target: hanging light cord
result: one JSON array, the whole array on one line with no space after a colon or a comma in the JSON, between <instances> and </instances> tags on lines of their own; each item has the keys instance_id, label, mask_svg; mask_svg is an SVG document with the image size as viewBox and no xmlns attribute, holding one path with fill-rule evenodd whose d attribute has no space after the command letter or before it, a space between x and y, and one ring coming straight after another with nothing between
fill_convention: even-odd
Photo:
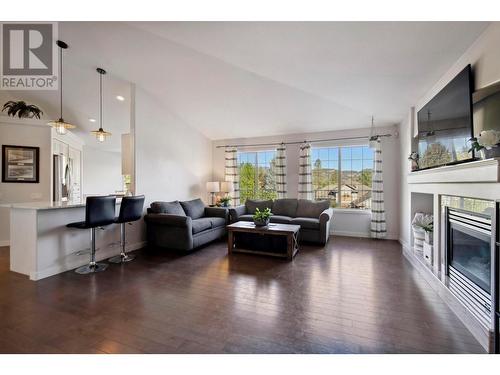
<instances>
[{"instance_id":1,"label":"hanging light cord","mask_svg":"<svg viewBox=\"0 0 500 375\"><path fill-rule=\"evenodd\" d=\"M99 83L100 85L100 121L100 126L99 130L101 130L103 129L102 125L103 117L103 97L102 78L102 73L100 73Z\"/></svg>"},{"instance_id":2,"label":"hanging light cord","mask_svg":"<svg viewBox=\"0 0 500 375\"><path fill-rule=\"evenodd\" d=\"M60 85L60 119L64 118L63 117L63 107L62 103L63 93L63 56L62 49L63 48L59 47L59 61L60 65L59 65Z\"/></svg>"}]
</instances>

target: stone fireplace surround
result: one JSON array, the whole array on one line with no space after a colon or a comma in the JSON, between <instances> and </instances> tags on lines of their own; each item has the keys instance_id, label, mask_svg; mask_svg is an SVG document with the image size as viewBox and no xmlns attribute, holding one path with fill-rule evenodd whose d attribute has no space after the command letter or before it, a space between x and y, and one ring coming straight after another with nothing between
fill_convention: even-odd
<instances>
[{"instance_id":1,"label":"stone fireplace surround","mask_svg":"<svg viewBox=\"0 0 500 375\"><path fill-rule=\"evenodd\" d=\"M407 180L409 185L410 197L410 217L401 218L410 222L416 212L432 213L434 217L434 232L432 266L427 265L423 258L415 253L412 246L413 242L413 233L409 234L410 243L403 243L403 252L405 256L427 281L431 286L457 315L486 350L491 352L493 348L493 341L492 326L488 330L474 315L449 289L446 268L445 244L446 224L442 208L442 196L451 196L471 198L495 201L500 199L500 158L497 158L414 172L409 172Z\"/></svg>"}]
</instances>

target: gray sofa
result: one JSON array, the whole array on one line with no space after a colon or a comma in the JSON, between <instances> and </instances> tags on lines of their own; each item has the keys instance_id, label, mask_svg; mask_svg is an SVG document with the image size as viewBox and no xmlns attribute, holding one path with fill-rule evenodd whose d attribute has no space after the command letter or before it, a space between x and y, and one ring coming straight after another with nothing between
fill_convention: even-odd
<instances>
[{"instance_id":1,"label":"gray sofa","mask_svg":"<svg viewBox=\"0 0 500 375\"><path fill-rule=\"evenodd\" d=\"M150 205L144 218L147 226L147 236L148 246L165 248L185 251L189 251L226 235L226 226L229 220L228 211L227 209L215 207L206 207L204 203L199 199L188 201L154 202Z\"/></svg>"},{"instance_id":2,"label":"gray sofa","mask_svg":"<svg viewBox=\"0 0 500 375\"><path fill-rule=\"evenodd\" d=\"M274 200L247 200L244 205L239 206L229 209L230 222L245 221L253 221L252 217L257 207L262 211L264 208L270 208L272 213L270 220L271 223L293 224L301 226L300 233L300 240L302 241L318 243L323 245L327 243L329 236L330 226L333 210L330 206L329 201L313 201L302 199L278 199Z\"/></svg>"}]
</instances>

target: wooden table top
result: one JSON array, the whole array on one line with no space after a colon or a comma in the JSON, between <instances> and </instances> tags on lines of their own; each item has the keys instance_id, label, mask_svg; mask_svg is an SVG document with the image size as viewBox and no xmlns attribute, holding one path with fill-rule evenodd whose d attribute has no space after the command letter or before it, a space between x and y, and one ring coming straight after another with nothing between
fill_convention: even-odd
<instances>
[{"instance_id":1,"label":"wooden table top","mask_svg":"<svg viewBox=\"0 0 500 375\"><path fill-rule=\"evenodd\" d=\"M226 229L232 230L243 231L264 233L268 232L272 232L277 233L275 232L288 233L297 233L300 229L300 225L285 224L275 223L271 223L267 226L263 227L254 226L256 225L252 222L244 221L238 221L238 222L228 225Z\"/></svg>"}]
</instances>

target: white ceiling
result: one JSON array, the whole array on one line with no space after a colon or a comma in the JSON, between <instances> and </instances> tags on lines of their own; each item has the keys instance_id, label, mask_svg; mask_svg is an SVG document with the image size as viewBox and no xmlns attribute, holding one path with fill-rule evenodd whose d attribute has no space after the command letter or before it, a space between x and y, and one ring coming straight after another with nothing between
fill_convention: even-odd
<instances>
[{"instance_id":1,"label":"white ceiling","mask_svg":"<svg viewBox=\"0 0 500 375\"><path fill-rule=\"evenodd\" d=\"M378 126L397 123L406 115L409 107L416 102L463 53L488 25L488 23L460 22L132 22L64 22L59 25L60 38L69 43L67 65L71 62L77 69L67 96L68 111L82 117L97 116L97 89L95 67L101 66L111 72L117 83L104 107L111 116L104 124L122 124L129 119L118 108L115 119L114 106L128 103L117 103L113 96L128 89L128 81L133 82L157 97L167 109L211 139L259 136L368 127L372 113ZM70 86L70 74L65 74L65 80ZM51 95L42 97L49 103Z\"/></svg>"},{"instance_id":2,"label":"white ceiling","mask_svg":"<svg viewBox=\"0 0 500 375\"><path fill-rule=\"evenodd\" d=\"M89 131L99 129L99 76L97 72L95 63L80 62L74 52L74 47L70 44L64 55L63 98L63 119L78 127L71 131L81 138L87 146L106 151L121 152L121 134L130 133L130 83L116 77L110 72L103 77L103 128L113 134L103 143L98 142ZM47 121L59 119L59 90L51 91L0 91L0 103L10 100L23 100L29 103L38 105L44 113L42 118ZM120 101L116 99L117 94L123 96L126 101ZM94 118L97 122L89 122L90 118Z\"/></svg>"}]
</instances>

